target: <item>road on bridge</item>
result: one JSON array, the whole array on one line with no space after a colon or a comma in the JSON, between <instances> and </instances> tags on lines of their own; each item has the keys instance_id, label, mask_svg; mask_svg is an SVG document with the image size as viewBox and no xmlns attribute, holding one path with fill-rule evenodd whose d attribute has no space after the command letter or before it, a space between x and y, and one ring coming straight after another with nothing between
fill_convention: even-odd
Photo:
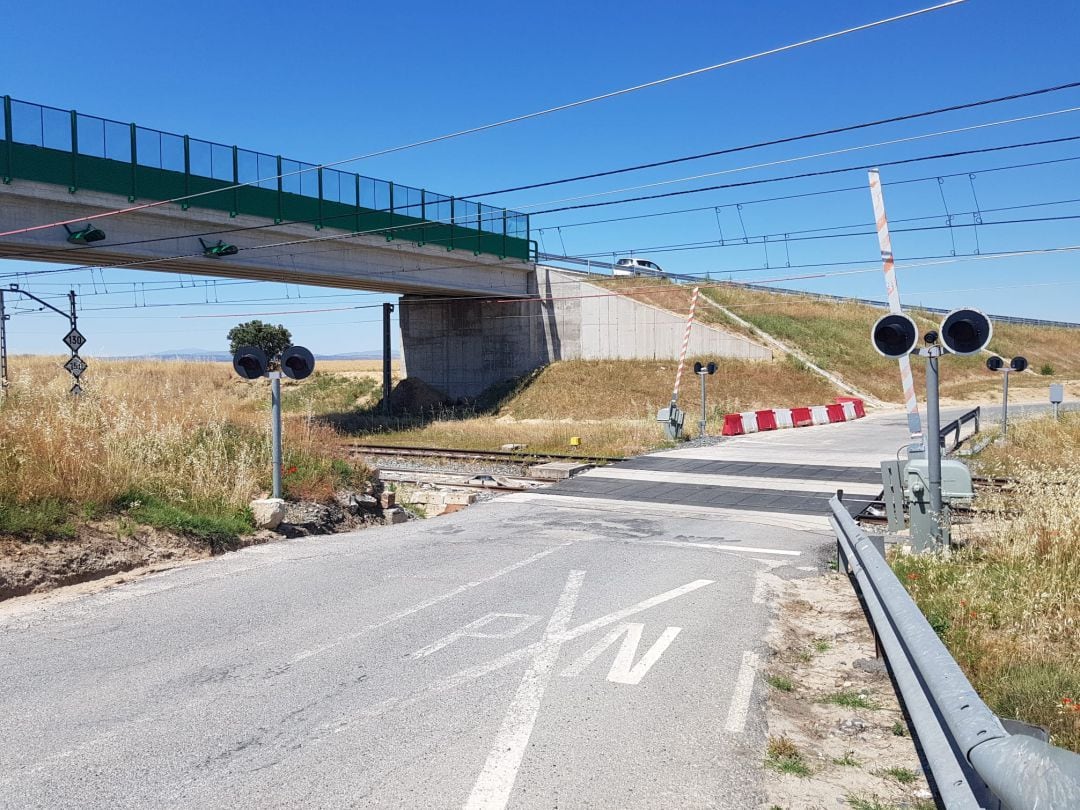
<instances>
[{"instance_id":1,"label":"road on bridge","mask_svg":"<svg viewBox=\"0 0 1080 810\"><path fill-rule=\"evenodd\" d=\"M752 807L758 802L764 734L758 671L770 618L770 578L805 576L824 567L833 542L823 515L824 497L838 488L869 493L869 472L907 440L903 414L886 414L857 422L742 437L713 447L665 452L575 479L552 493L511 495L442 518L350 534L271 544L156 574L99 592L14 600L0 607L0 655L4 673L0 705L0 807L466 807Z\"/></svg>"}]
</instances>

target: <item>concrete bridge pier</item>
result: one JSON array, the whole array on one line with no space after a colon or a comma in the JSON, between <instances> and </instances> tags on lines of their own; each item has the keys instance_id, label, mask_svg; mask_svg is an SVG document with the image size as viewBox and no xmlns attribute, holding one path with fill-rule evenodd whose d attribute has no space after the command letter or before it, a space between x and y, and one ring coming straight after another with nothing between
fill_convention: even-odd
<instances>
[{"instance_id":1,"label":"concrete bridge pier","mask_svg":"<svg viewBox=\"0 0 1080 810\"><path fill-rule=\"evenodd\" d=\"M408 376L419 378L454 399L474 397L493 385L522 376L557 360L678 359L686 316L660 309L590 283L590 276L538 265L528 285L535 298L452 298L411 295L401 298L399 315L403 356ZM689 354L757 360L772 360L772 350L742 335L715 326L696 323L691 334Z\"/></svg>"}]
</instances>

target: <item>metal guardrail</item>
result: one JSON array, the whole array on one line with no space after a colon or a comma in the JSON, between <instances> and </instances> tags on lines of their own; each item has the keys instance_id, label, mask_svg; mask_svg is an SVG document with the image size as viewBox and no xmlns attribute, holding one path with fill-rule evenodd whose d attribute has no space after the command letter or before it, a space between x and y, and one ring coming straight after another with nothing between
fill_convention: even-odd
<instances>
[{"instance_id":1,"label":"metal guardrail","mask_svg":"<svg viewBox=\"0 0 1080 810\"><path fill-rule=\"evenodd\" d=\"M0 181L6 184L17 179L64 185L73 193L83 188L141 199L161 200L199 195L184 201L183 205L265 217L278 222L293 221L310 223L316 227L385 234L388 238L531 261L535 254L531 251L528 214L287 158L162 131L5 97L0 97Z\"/></svg>"},{"instance_id":2,"label":"metal guardrail","mask_svg":"<svg viewBox=\"0 0 1080 810\"><path fill-rule=\"evenodd\" d=\"M954 452L967 439L980 432L981 408L976 407L941 428L939 432L939 441L946 454ZM974 421L974 432L970 435L962 438L961 434L963 425ZM952 447L947 447L947 441L952 433Z\"/></svg>"},{"instance_id":3,"label":"metal guardrail","mask_svg":"<svg viewBox=\"0 0 1080 810\"><path fill-rule=\"evenodd\" d=\"M1063 810L1080 807L1080 756L1032 737L1010 734L977 693L871 540L863 533L837 497L830 500L830 521L836 534L840 558L864 604L867 616L884 654L910 724L939 807L955 810L982 808L989 810Z\"/></svg>"}]
</instances>

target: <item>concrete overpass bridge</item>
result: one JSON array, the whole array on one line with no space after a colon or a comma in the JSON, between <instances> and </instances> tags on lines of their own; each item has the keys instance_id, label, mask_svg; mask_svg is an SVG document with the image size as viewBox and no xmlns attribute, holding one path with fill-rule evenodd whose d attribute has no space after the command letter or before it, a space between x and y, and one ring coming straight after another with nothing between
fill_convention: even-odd
<instances>
[{"instance_id":1,"label":"concrete overpass bridge","mask_svg":"<svg viewBox=\"0 0 1080 810\"><path fill-rule=\"evenodd\" d=\"M474 396L486 388L560 359L669 358L677 355L683 324L679 317L588 284L588 276L538 264L526 214L283 157L3 97L0 115L0 232L16 231L0 239L0 258L250 279L399 294L403 354L408 371L455 398ZM692 340L691 353L768 359L769 350L741 336L700 325ZM91 244L72 244L64 227L19 231L46 223L68 221L95 225L105 235ZM235 248L223 256L205 249L220 241ZM110 217L102 213L162 202Z\"/></svg>"}]
</instances>

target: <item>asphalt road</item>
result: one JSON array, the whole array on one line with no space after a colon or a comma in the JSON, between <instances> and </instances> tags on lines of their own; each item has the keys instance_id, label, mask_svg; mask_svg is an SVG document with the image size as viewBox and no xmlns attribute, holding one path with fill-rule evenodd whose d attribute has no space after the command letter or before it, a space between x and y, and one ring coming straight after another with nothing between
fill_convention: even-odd
<instances>
[{"instance_id":1,"label":"asphalt road","mask_svg":"<svg viewBox=\"0 0 1080 810\"><path fill-rule=\"evenodd\" d=\"M426 808L751 807L757 804L764 739L759 669L770 615L770 582L822 569L833 542L821 515L803 516L677 504L512 495L441 518L349 534L271 544L153 575L96 593L10 601L0 606L0 808L407 807ZM858 422L745 437L711 448L664 453L662 458L814 462L872 467L906 441L903 415L891 414Z\"/></svg>"}]
</instances>

